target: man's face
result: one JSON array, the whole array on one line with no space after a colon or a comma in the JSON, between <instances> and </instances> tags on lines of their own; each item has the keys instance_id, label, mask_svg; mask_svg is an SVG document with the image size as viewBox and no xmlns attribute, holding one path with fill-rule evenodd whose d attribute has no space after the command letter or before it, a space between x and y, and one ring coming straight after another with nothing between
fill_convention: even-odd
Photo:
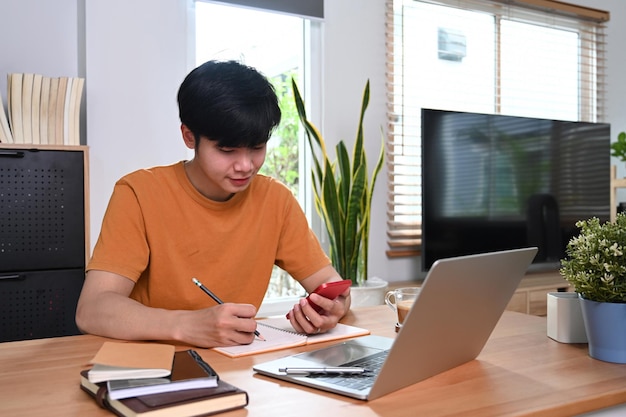
<instances>
[{"instance_id":1,"label":"man's face","mask_svg":"<svg viewBox=\"0 0 626 417\"><path fill-rule=\"evenodd\" d=\"M192 183L198 191L211 200L220 201L228 200L235 193L240 192L246 189L265 161L266 143L253 148L242 147L234 148L218 147L216 141L208 140L203 137L195 150L195 157L187 166L187 173Z\"/></svg>"}]
</instances>

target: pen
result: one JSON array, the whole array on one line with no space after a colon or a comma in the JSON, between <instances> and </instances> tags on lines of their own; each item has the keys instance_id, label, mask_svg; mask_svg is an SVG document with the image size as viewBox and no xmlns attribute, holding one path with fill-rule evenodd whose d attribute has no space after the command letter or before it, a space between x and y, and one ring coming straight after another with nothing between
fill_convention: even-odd
<instances>
[{"instance_id":1,"label":"pen","mask_svg":"<svg viewBox=\"0 0 626 417\"><path fill-rule=\"evenodd\" d=\"M193 278L192 279L193 283L197 286L208 295L217 303L219 304L223 304L223 301L212 292L197 279L195 277ZM266 340L257 330L254 331L255 336L259 338L260 340L264 341Z\"/></svg>"},{"instance_id":2,"label":"pen","mask_svg":"<svg viewBox=\"0 0 626 417\"><path fill-rule=\"evenodd\" d=\"M322 367L318 368L308 367L288 367L286 368L279 368L279 372L283 372L289 375L295 375L318 374L362 374L368 371L364 368L358 367Z\"/></svg>"}]
</instances>

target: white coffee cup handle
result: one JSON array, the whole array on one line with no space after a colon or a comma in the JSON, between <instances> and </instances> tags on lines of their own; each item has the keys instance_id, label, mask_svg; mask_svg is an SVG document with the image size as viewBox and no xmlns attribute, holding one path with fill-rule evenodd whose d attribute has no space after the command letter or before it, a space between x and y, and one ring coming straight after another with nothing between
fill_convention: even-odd
<instances>
[{"instance_id":1,"label":"white coffee cup handle","mask_svg":"<svg viewBox=\"0 0 626 417\"><path fill-rule=\"evenodd\" d=\"M395 291L390 291L386 293L385 298L385 302L393 311L397 311L397 308L395 302L396 302L395 295ZM391 301L391 299L393 296L393 301Z\"/></svg>"}]
</instances>

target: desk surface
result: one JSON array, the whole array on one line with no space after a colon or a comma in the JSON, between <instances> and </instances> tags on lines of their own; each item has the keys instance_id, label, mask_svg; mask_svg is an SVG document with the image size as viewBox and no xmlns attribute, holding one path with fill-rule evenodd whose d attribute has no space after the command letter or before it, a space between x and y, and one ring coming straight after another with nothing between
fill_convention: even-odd
<instances>
[{"instance_id":1,"label":"desk surface","mask_svg":"<svg viewBox=\"0 0 626 417\"><path fill-rule=\"evenodd\" d=\"M588 356L586 345L560 344L546 337L546 318L506 311L478 359L371 402L358 401L257 375L251 370L253 364L312 348L303 347L236 359L231 359L210 350L196 349L217 371L223 379L248 391L251 403L244 409L222 414L228 417L250 416L351 416L475 416L569 416L626 402L626 365L617 365L594 360ZM112 416L109 412L99 408L93 400L79 388L79 374L106 339L89 335L4 343L0 343L0 416ZM345 323L371 329L374 334L393 337L393 313L385 306L355 309L344 319Z\"/></svg>"}]
</instances>

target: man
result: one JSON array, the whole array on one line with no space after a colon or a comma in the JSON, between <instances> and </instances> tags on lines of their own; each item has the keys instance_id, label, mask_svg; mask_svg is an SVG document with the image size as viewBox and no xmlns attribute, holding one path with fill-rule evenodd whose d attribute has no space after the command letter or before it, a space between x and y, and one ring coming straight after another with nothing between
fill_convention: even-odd
<instances>
[{"instance_id":1,"label":"man","mask_svg":"<svg viewBox=\"0 0 626 417\"><path fill-rule=\"evenodd\" d=\"M320 284L341 279L330 263L308 225L304 214L290 191L276 180L257 174L265 159L266 144L281 115L274 90L265 77L253 69L233 61L223 62L209 61L189 73L179 88L178 99L182 138L187 147L194 150L194 159L167 166L135 171L116 183L87 272L77 308L76 323L82 331L109 337L131 340L170 340L202 347L222 346L252 343L256 328L255 315L265 293L274 263L286 270L310 293ZM318 333L331 329L350 308L349 288L335 301L313 294L310 300L325 310L319 315L304 298L287 314L295 330L306 333ZM191 281L195 277L225 302L219 306Z\"/></svg>"}]
</instances>

